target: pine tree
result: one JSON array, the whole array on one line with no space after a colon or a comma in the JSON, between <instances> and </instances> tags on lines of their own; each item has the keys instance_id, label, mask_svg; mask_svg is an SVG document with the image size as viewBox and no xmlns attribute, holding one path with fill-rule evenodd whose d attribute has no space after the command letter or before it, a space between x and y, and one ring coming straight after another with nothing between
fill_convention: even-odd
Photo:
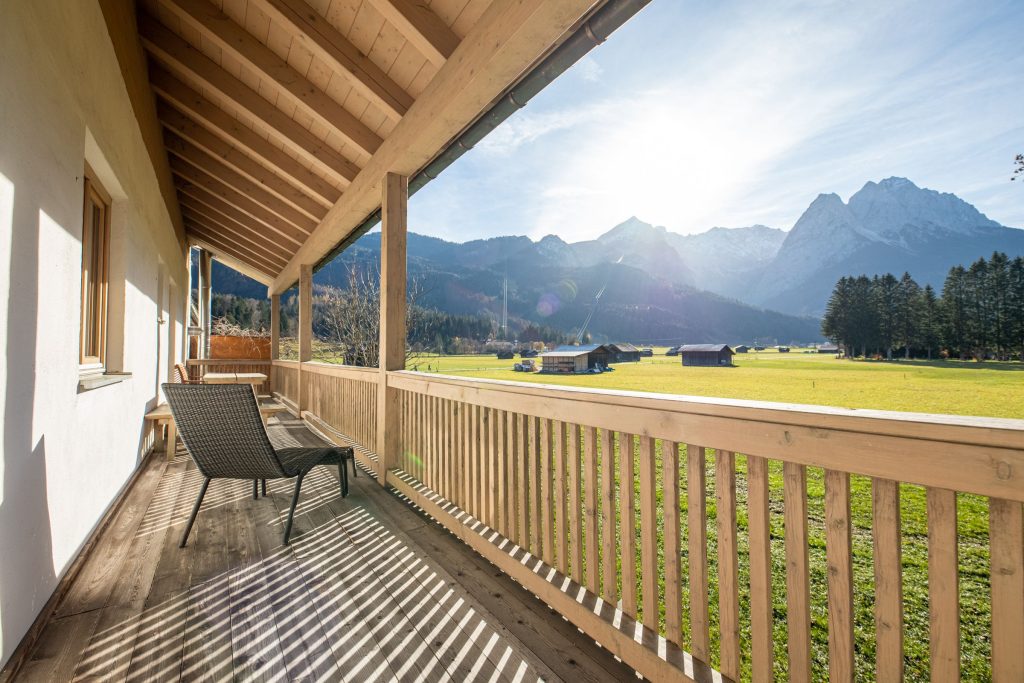
<instances>
[{"instance_id":1,"label":"pine tree","mask_svg":"<svg viewBox=\"0 0 1024 683\"><path fill-rule=\"evenodd\" d=\"M854 278L842 277L837 283L826 306L826 311L822 321L822 334L837 344L849 350L852 339L851 317L853 313Z\"/></svg>"},{"instance_id":2,"label":"pine tree","mask_svg":"<svg viewBox=\"0 0 1024 683\"><path fill-rule=\"evenodd\" d=\"M943 319L942 323L942 336L946 345L961 358L966 358L968 341L966 331L968 315L968 301L967 270L962 266L956 266L950 269L943 287L941 306Z\"/></svg>"},{"instance_id":3,"label":"pine tree","mask_svg":"<svg viewBox=\"0 0 1024 683\"><path fill-rule=\"evenodd\" d=\"M896 312L897 345L903 345L905 359L910 359L911 347L917 339L921 310L921 289L908 272L904 272L900 281L896 297Z\"/></svg>"},{"instance_id":4,"label":"pine tree","mask_svg":"<svg viewBox=\"0 0 1024 683\"><path fill-rule=\"evenodd\" d=\"M876 276L872 283L872 300L878 325L878 344L885 352L887 360L891 360L893 348L899 337L899 330L897 309L900 287L899 281L890 272L882 276Z\"/></svg>"},{"instance_id":5,"label":"pine tree","mask_svg":"<svg viewBox=\"0 0 1024 683\"><path fill-rule=\"evenodd\" d=\"M919 327L916 344L926 350L927 358L931 361L933 349L937 348L941 342L941 303L931 285L926 285L921 295Z\"/></svg>"}]
</instances>

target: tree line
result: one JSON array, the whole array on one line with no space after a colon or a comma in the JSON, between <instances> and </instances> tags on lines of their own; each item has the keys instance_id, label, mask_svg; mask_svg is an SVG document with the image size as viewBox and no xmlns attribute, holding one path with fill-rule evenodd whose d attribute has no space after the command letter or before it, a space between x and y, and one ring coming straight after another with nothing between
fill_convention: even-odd
<instances>
[{"instance_id":1,"label":"tree line","mask_svg":"<svg viewBox=\"0 0 1024 683\"><path fill-rule=\"evenodd\" d=\"M1005 253L995 252L989 259L981 258L967 267L959 265L950 269L939 295L929 284L922 288L907 271L899 278L890 273L870 278L865 275L840 278L831 294L822 323L823 334L844 348L849 356L879 355L891 359L894 353L902 353L905 358L940 356L965 359L1024 359L1024 257L1009 258Z\"/></svg>"}]
</instances>

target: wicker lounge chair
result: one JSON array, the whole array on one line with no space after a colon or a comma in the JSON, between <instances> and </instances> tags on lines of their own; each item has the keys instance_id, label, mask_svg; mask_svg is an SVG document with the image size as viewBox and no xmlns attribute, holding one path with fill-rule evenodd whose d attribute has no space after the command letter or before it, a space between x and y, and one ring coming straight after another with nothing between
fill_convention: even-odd
<instances>
[{"instance_id":1,"label":"wicker lounge chair","mask_svg":"<svg viewBox=\"0 0 1024 683\"><path fill-rule=\"evenodd\" d=\"M295 510L304 476L316 465L333 464L338 465L341 495L346 497L348 490L346 460L351 461L355 472L354 455L351 448L331 446L275 449L271 444L262 420L252 385L218 385L164 384L163 389L184 445L205 478L200 490L179 545L184 548L210 481L216 478L253 480L255 497L257 480L264 480L276 478L295 478L295 485L282 543L288 544Z\"/></svg>"}]
</instances>

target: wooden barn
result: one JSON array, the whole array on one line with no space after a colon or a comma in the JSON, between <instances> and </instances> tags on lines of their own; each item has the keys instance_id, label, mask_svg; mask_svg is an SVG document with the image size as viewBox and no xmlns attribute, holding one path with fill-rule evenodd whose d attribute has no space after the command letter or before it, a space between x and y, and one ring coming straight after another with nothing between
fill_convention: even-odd
<instances>
[{"instance_id":1,"label":"wooden barn","mask_svg":"<svg viewBox=\"0 0 1024 683\"><path fill-rule=\"evenodd\" d=\"M744 354L749 352L749 347L745 345L739 345L733 348L734 353L740 353Z\"/></svg>"},{"instance_id":2,"label":"wooden barn","mask_svg":"<svg viewBox=\"0 0 1024 683\"><path fill-rule=\"evenodd\" d=\"M639 362L641 357L641 353L640 349L628 343L615 343L607 345L612 353L612 362Z\"/></svg>"},{"instance_id":3,"label":"wooden barn","mask_svg":"<svg viewBox=\"0 0 1024 683\"><path fill-rule=\"evenodd\" d=\"M836 354L840 353L840 347L834 343L828 342L818 346L817 352L823 354Z\"/></svg>"},{"instance_id":4,"label":"wooden barn","mask_svg":"<svg viewBox=\"0 0 1024 683\"><path fill-rule=\"evenodd\" d=\"M591 344L578 346L572 345L560 346L553 351L541 354L542 367L541 372L564 373L585 372L598 366L607 367L614 359L613 351L606 345Z\"/></svg>"},{"instance_id":5,"label":"wooden barn","mask_svg":"<svg viewBox=\"0 0 1024 683\"><path fill-rule=\"evenodd\" d=\"M680 352L682 366L728 366L732 365L731 359L734 354L733 350L726 344L695 344L680 346Z\"/></svg>"}]
</instances>

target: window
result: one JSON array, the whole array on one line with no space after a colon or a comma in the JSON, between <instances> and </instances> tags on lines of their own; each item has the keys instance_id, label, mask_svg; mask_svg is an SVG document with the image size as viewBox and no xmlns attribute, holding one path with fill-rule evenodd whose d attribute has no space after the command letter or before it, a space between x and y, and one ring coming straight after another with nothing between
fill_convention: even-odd
<instances>
[{"instance_id":1,"label":"window","mask_svg":"<svg viewBox=\"0 0 1024 683\"><path fill-rule=\"evenodd\" d=\"M80 363L84 365L104 365L105 361L107 322L107 303L109 260L110 216L111 198L96 180L90 168L86 165L84 201L84 215L82 241L82 274L80 352Z\"/></svg>"}]
</instances>

